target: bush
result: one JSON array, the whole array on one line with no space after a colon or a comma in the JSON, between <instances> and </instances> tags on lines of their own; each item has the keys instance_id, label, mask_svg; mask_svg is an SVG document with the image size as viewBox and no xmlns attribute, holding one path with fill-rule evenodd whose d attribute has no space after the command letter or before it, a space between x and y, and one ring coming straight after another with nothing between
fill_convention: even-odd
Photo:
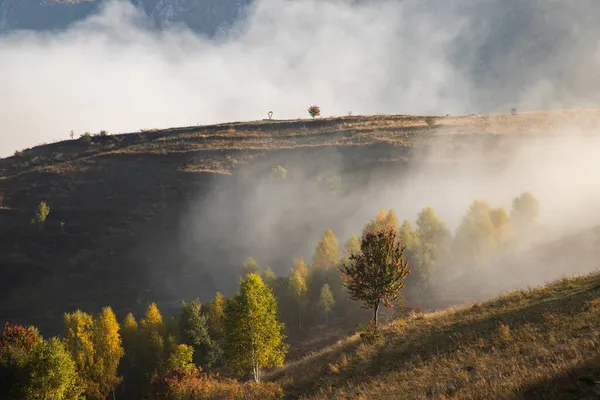
<instances>
[{"instance_id":1,"label":"bush","mask_svg":"<svg viewBox=\"0 0 600 400\"><path fill-rule=\"evenodd\" d=\"M362 324L357 327L357 331L362 340L366 343L371 344L375 343L381 336L380 330L372 319L367 326L362 325Z\"/></svg>"},{"instance_id":2,"label":"bush","mask_svg":"<svg viewBox=\"0 0 600 400\"><path fill-rule=\"evenodd\" d=\"M46 202L42 201L38 206L34 217L31 221L31 224L36 224L41 227L43 225L47 218L50 213L50 208Z\"/></svg>"},{"instance_id":3,"label":"bush","mask_svg":"<svg viewBox=\"0 0 600 400\"><path fill-rule=\"evenodd\" d=\"M194 368L186 370L179 370L159 379L154 378L153 392L163 398L174 400L188 400L229 399L260 400L281 399L283 396L283 391L279 385L274 383L240 382L233 379L215 379L202 372L199 368Z\"/></svg>"},{"instance_id":4,"label":"bush","mask_svg":"<svg viewBox=\"0 0 600 400\"><path fill-rule=\"evenodd\" d=\"M277 166L272 168L270 172L270 176L272 179L279 180L283 180L286 178L287 174L287 170L283 167L280 165Z\"/></svg>"},{"instance_id":5,"label":"bush","mask_svg":"<svg viewBox=\"0 0 600 400\"><path fill-rule=\"evenodd\" d=\"M312 105L312 106L308 108L308 112L311 117L314 118L321 115L320 107L315 105Z\"/></svg>"},{"instance_id":6,"label":"bush","mask_svg":"<svg viewBox=\"0 0 600 400\"><path fill-rule=\"evenodd\" d=\"M426 119L425 117L425 122L429 128L433 128L437 123L437 122L436 118L432 117L427 117Z\"/></svg>"},{"instance_id":7,"label":"bush","mask_svg":"<svg viewBox=\"0 0 600 400\"><path fill-rule=\"evenodd\" d=\"M92 137L91 133L87 132L84 133L80 135L80 139L85 143L91 143L92 141Z\"/></svg>"}]
</instances>

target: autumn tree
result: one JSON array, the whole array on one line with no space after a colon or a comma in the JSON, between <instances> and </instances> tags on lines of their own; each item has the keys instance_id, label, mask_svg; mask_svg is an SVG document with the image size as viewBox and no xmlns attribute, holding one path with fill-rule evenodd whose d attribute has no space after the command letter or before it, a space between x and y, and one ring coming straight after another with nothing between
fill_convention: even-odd
<instances>
[{"instance_id":1,"label":"autumn tree","mask_svg":"<svg viewBox=\"0 0 600 400\"><path fill-rule=\"evenodd\" d=\"M526 237L534 234L538 225L539 203L537 199L529 192L522 193L513 200L511 212L511 217L520 236L522 237Z\"/></svg>"},{"instance_id":2,"label":"autumn tree","mask_svg":"<svg viewBox=\"0 0 600 400\"><path fill-rule=\"evenodd\" d=\"M249 274L241 280L239 292L227 302L225 324L226 346L225 350L226 358L226 364L235 372L243 374L251 371L256 382L261 380L261 370L266 367L277 367L283 365L284 358L288 348L284 341L284 325L277 320L277 303L270 287L266 286L258 274Z\"/></svg>"},{"instance_id":3,"label":"autumn tree","mask_svg":"<svg viewBox=\"0 0 600 400\"><path fill-rule=\"evenodd\" d=\"M31 360L32 350L43 340L37 329L32 326L26 327L9 323L6 323L0 338L0 398L13 399L23 398L25 395L24 390L27 384L29 377L28 370Z\"/></svg>"},{"instance_id":4,"label":"autumn tree","mask_svg":"<svg viewBox=\"0 0 600 400\"><path fill-rule=\"evenodd\" d=\"M119 333L120 328L115 315L110 307L104 307L99 315L95 318L93 330L94 356L94 378L98 385L98 397L102 399L106 398L110 392L113 392L122 379L117 373L119 363L124 354L121 337Z\"/></svg>"},{"instance_id":5,"label":"autumn tree","mask_svg":"<svg viewBox=\"0 0 600 400\"><path fill-rule=\"evenodd\" d=\"M390 209L387 213L387 214L384 220L384 229L388 229L387 230L391 229L395 231L399 230L398 229L398 219L393 209Z\"/></svg>"},{"instance_id":6,"label":"autumn tree","mask_svg":"<svg viewBox=\"0 0 600 400\"><path fill-rule=\"evenodd\" d=\"M494 227L494 236L496 243L499 248L505 248L509 246L511 242L513 235L513 230L512 221L505 209L500 207L495 209L491 210L490 215L491 220Z\"/></svg>"},{"instance_id":7,"label":"autumn tree","mask_svg":"<svg viewBox=\"0 0 600 400\"><path fill-rule=\"evenodd\" d=\"M226 301L224 296L219 292L217 292L214 299L207 304L205 308L206 312L207 326L210 337L220 343L223 336L224 323L225 315L225 305Z\"/></svg>"},{"instance_id":8,"label":"autumn tree","mask_svg":"<svg viewBox=\"0 0 600 400\"><path fill-rule=\"evenodd\" d=\"M182 302L179 321L178 320L179 335L183 344L191 346L194 354L193 361L196 365L204 367L210 367L216 360L219 354L219 350L216 345L211 339L208 332L207 324L205 315L202 313L200 301L197 299L189 303Z\"/></svg>"},{"instance_id":9,"label":"autumn tree","mask_svg":"<svg viewBox=\"0 0 600 400\"><path fill-rule=\"evenodd\" d=\"M298 326L302 327L302 316L304 312L306 305L307 298L306 297L308 289L305 277L301 272L302 271L292 269L291 273L289 277L289 290L290 294L293 299L296 306L296 310L298 318Z\"/></svg>"},{"instance_id":10,"label":"autumn tree","mask_svg":"<svg viewBox=\"0 0 600 400\"><path fill-rule=\"evenodd\" d=\"M412 225L409 220L404 220L398 229L398 240L407 247L407 252L416 251L420 241L419 235L417 231L413 229Z\"/></svg>"},{"instance_id":11,"label":"autumn tree","mask_svg":"<svg viewBox=\"0 0 600 400\"><path fill-rule=\"evenodd\" d=\"M320 295L319 305L321 309L325 315L327 322L330 314L333 309L335 302L333 295L330 289L328 284L324 284L321 291L321 297Z\"/></svg>"},{"instance_id":12,"label":"autumn tree","mask_svg":"<svg viewBox=\"0 0 600 400\"><path fill-rule=\"evenodd\" d=\"M275 274L270 267L267 267L261 274L261 276L264 282L268 285L272 287L275 283L276 279L276 275Z\"/></svg>"},{"instance_id":13,"label":"autumn tree","mask_svg":"<svg viewBox=\"0 0 600 400\"><path fill-rule=\"evenodd\" d=\"M418 237L418 244L414 253L413 273L417 275L421 284L427 286L431 281L433 277L436 273L441 261L449 256L451 235L449 231L442 220L437 216L433 207L429 206L423 209L419 214L417 218L415 235L408 232L402 232L402 235L413 247ZM408 242L404 245L408 248Z\"/></svg>"},{"instance_id":14,"label":"autumn tree","mask_svg":"<svg viewBox=\"0 0 600 400\"><path fill-rule=\"evenodd\" d=\"M295 260L292 270L292 272L297 272L306 280L308 279L310 271L309 270L305 262L303 257L300 257Z\"/></svg>"},{"instance_id":15,"label":"autumn tree","mask_svg":"<svg viewBox=\"0 0 600 400\"><path fill-rule=\"evenodd\" d=\"M363 230L363 236L370 232L374 232L382 230L388 230L392 229L396 231L398 230L398 220L396 215L393 209L388 210L384 209L381 209L374 220L372 220L367 224Z\"/></svg>"},{"instance_id":16,"label":"autumn tree","mask_svg":"<svg viewBox=\"0 0 600 400\"><path fill-rule=\"evenodd\" d=\"M65 345L75 363L85 393L87 398L104 399L109 395L122 380L117 373L119 363L124 353L119 332L119 325L113 312L110 307L104 307L99 315L95 319L90 315L79 310L73 313L67 313L64 318L65 326Z\"/></svg>"},{"instance_id":17,"label":"autumn tree","mask_svg":"<svg viewBox=\"0 0 600 400\"><path fill-rule=\"evenodd\" d=\"M92 316L84 312L78 310L72 313L66 313L64 316L65 332L64 337L64 343L66 348L74 362L81 382L82 387L87 396L97 399L100 395L100 385L95 379L95 374L94 327L94 321Z\"/></svg>"},{"instance_id":18,"label":"autumn tree","mask_svg":"<svg viewBox=\"0 0 600 400\"><path fill-rule=\"evenodd\" d=\"M350 256L350 263L340 266L345 280L345 284L353 300L361 301L364 308L373 310L373 322L377 326L379 306L382 302L386 307L391 306L391 302L398 298L401 290L404 286L404 280L410 271L408 264L404 257L405 246L399 243L396 232L391 229L386 231L368 232L361 241L361 253Z\"/></svg>"},{"instance_id":19,"label":"autumn tree","mask_svg":"<svg viewBox=\"0 0 600 400\"><path fill-rule=\"evenodd\" d=\"M129 312L121 323L121 333L124 352L124 356L119 366L119 369L123 375L125 384L121 386L124 392L125 398L141 398L142 394L142 389L146 379L144 375L143 360L141 357L141 343L139 335L139 326L133 314Z\"/></svg>"},{"instance_id":20,"label":"autumn tree","mask_svg":"<svg viewBox=\"0 0 600 400\"><path fill-rule=\"evenodd\" d=\"M27 384L24 391L26 399L55 400L77 400L81 398L83 388L79 386L79 381L75 362L71 358L63 343L58 338L52 338L36 345L32 351Z\"/></svg>"},{"instance_id":21,"label":"autumn tree","mask_svg":"<svg viewBox=\"0 0 600 400\"><path fill-rule=\"evenodd\" d=\"M348 263L349 260L351 255L360 252L360 239L354 234L352 234L346 242L344 246L343 258L343 262Z\"/></svg>"},{"instance_id":22,"label":"autumn tree","mask_svg":"<svg viewBox=\"0 0 600 400\"><path fill-rule=\"evenodd\" d=\"M251 273L260 274L260 267L256 260L252 257L248 257L245 261L243 265L243 271L244 275Z\"/></svg>"},{"instance_id":23,"label":"autumn tree","mask_svg":"<svg viewBox=\"0 0 600 400\"><path fill-rule=\"evenodd\" d=\"M148 307L145 316L140 322L139 334L141 347L140 352L141 353L142 365L146 378L149 379L161 366L164 360L165 346L165 339L166 329L160 311L155 303L151 303Z\"/></svg>"},{"instance_id":24,"label":"autumn tree","mask_svg":"<svg viewBox=\"0 0 600 400\"><path fill-rule=\"evenodd\" d=\"M316 105L313 105L308 108L308 112L311 117L314 118L317 116L320 116L321 112L320 107Z\"/></svg>"},{"instance_id":25,"label":"autumn tree","mask_svg":"<svg viewBox=\"0 0 600 400\"><path fill-rule=\"evenodd\" d=\"M312 265L313 270L331 268L337 266L339 262L339 252L337 239L331 229L327 229L322 238L318 243L316 247Z\"/></svg>"},{"instance_id":26,"label":"autumn tree","mask_svg":"<svg viewBox=\"0 0 600 400\"><path fill-rule=\"evenodd\" d=\"M457 230L454 241L453 249L457 260L462 262L468 266L472 267L488 258L497 247L494 223L492 219L492 208L487 200L473 200L467 212L463 218Z\"/></svg>"}]
</instances>

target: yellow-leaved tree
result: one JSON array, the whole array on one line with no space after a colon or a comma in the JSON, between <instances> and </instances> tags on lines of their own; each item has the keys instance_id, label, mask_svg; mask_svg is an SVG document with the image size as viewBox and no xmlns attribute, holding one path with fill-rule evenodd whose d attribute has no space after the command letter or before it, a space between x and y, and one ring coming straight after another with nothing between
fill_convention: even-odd
<instances>
[{"instance_id":1,"label":"yellow-leaved tree","mask_svg":"<svg viewBox=\"0 0 600 400\"><path fill-rule=\"evenodd\" d=\"M249 274L241 281L239 292L227 301L225 325L225 345L226 365L239 374L252 373L255 381L259 382L261 378L261 370L266 367L278 367L282 365L289 346L284 343L284 324L278 321L277 314L277 302L270 287L264 283L258 274Z\"/></svg>"},{"instance_id":2,"label":"yellow-leaved tree","mask_svg":"<svg viewBox=\"0 0 600 400\"><path fill-rule=\"evenodd\" d=\"M94 339L94 321L91 315L78 310L72 313L66 313L64 316L65 330L64 343L67 350L75 363L80 383L87 397L93 398L97 398L101 395L100 391L100 387L94 378L94 364L95 360Z\"/></svg>"},{"instance_id":3,"label":"yellow-leaved tree","mask_svg":"<svg viewBox=\"0 0 600 400\"><path fill-rule=\"evenodd\" d=\"M289 277L288 286L289 291L291 296L294 301L297 310L298 320L298 326L302 327L302 317L305 310L307 299L306 297L308 289L305 277L299 270L292 269L291 273Z\"/></svg>"},{"instance_id":4,"label":"yellow-leaved tree","mask_svg":"<svg viewBox=\"0 0 600 400\"><path fill-rule=\"evenodd\" d=\"M145 316L140 322L139 332L140 344L140 357L145 377L148 381L152 376L161 366L164 361L165 351L165 337L166 329L160 311L155 303L151 303L148 307Z\"/></svg>"},{"instance_id":5,"label":"yellow-leaved tree","mask_svg":"<svg viewBox=\"0 0 600 400\"><path fill-rule=\"evenodd\" d=\"M70 314L65 314L65 345L77 367L78 374L86 397L93 399L104 399L112 392L121 381L117 373L119 363L124 353L119 332L119 325L113 312L110 307L104 307L99 315L95 319L90 315L79 310Z\"/></svg>"},{"instance_id":6,"label":"yellow-leaved tree","mask_svg":"<svg viewBox=\"0 0 600 400\"><path fill-rule=\"evenodd\" d=\"M124 354L121 337L119 333L119 325L115 315L110 307L104 307L101 312L94 320L94 333L93 337L95 356L94 371L95 379L98 385L100 398L105 399L110 392L114 392L115 388L122 380L117 372L120 361Z\"/></svg>"},{"instance_id":7,"label":"yellow-leaved tree","mask_svg":"<svg viewBox=\"0 0 600 400\"><path fill-rule=\"evenodd\" d=\"M207 322L207 326L209 334L212 339L217 341L218 343L222 343L223 335L224 324L225 314L225 297L219 292L217 292L214 299L206 305Z\"/></svg>"},{"instance_id":8,"label":"yellow-leaved tree","mask_svg":"<svg viewBox=\"0 0 600 400\"><path fill-rule=\"evenodd\" d=\"M312 266L313 270L332 268L336 267L339 263L339 252L337 239L331 229L327 229L322 238L318 243L314 254Z\"/></svg>"}]
</instances>

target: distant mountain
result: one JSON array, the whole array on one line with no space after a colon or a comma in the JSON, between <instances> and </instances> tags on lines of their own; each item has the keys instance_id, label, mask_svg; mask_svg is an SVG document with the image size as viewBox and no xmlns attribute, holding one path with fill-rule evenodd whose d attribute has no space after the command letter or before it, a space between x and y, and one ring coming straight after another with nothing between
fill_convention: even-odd
<instances>
[{"instance_id":1,"label":"distant mountain","mask_svg":"<svg viewBox=\"0 0 600 400\"><path fill-rule=\"evenodd\" d=\"M249 0L132 0L131 2L143 10L155 23L157 28L163 28L176 23L183 23L198 33L213 35L236 20L247 5ZM96 11L103 2L102 0L0 0L0 33L21 29L40 31L59 30L67 28L72 23L85 18Z\"/></svg>"}]
</instances>

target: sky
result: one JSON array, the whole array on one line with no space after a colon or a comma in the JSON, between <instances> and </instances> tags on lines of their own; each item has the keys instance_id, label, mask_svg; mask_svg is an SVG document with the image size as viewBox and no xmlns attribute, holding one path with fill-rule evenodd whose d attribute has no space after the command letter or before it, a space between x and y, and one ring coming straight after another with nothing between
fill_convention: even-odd
<instances>
[{"instance_id":1,"label":"sky","mask_svg":"<svg viewBox=\"0 0 600 400\"><path fill-rule=\"evenodd\" d=\"M596 72L600 58L595 24L580 23L576 30L573 23L594 10L579 7L577 12L552 2L534 6L521 4L516 19L505 12L514 2L443 1L438 0L358 2L342 0L313 1L257 0L247 14L225 37L211 38L194 33L179 25L157 32L142 12L123 0L109 2L96 14L74 24L64 31L50 32L15 31L0 37L0 156L10 156L16 150L68 138L70 133L99 132L126 133L147 129L267 118L268 111L274 111L274 118L307 118L306 107L318 104L324 116L355 114L460 114L506 111L513 107L530 109L593 104L599 86Z\"/></svg>"}]
</instances>

